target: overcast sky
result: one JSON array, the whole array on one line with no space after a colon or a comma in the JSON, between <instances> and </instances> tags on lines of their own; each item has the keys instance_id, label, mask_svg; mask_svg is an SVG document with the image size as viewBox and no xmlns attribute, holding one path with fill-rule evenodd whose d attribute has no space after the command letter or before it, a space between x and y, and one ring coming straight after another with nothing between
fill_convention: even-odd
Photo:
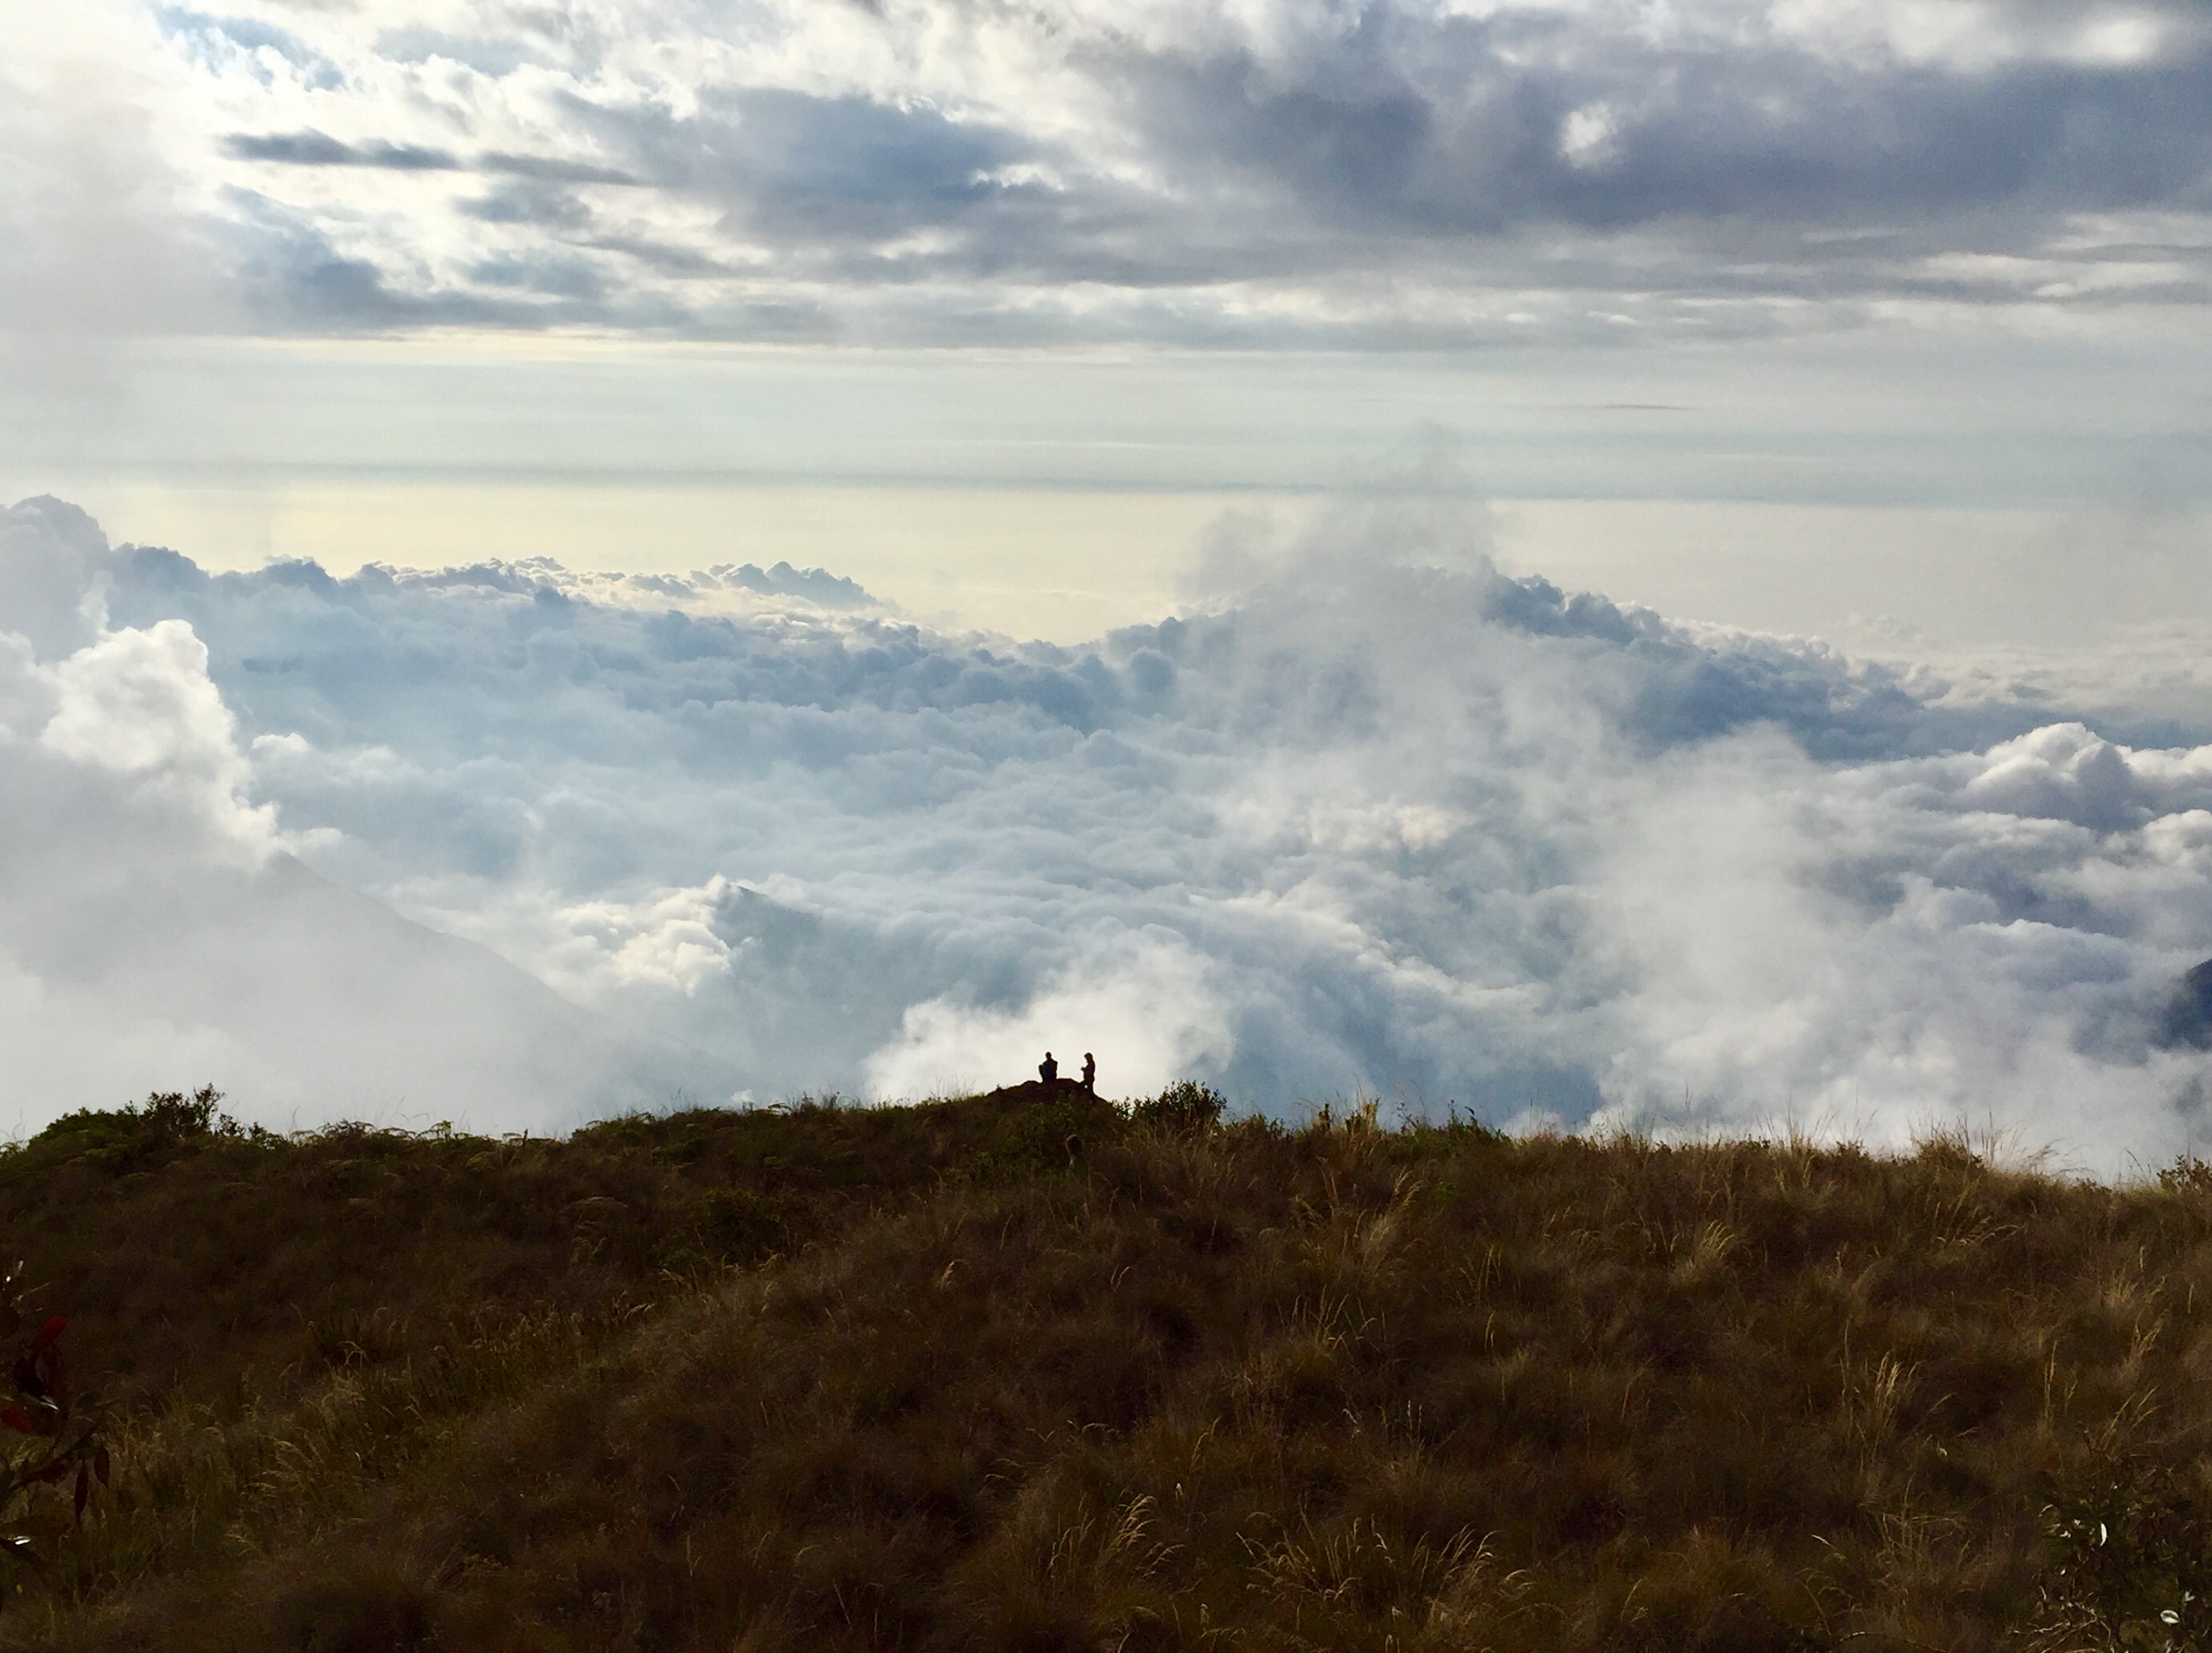
<instances>
[{"instance_id":1,"label":"overcast sky","mask_svg":"<svg viewBox=\"0 0 2212 1653\"><path fill-rule=\"evenodd\" d=\"M1993 307L2079 326L2118 310L2201 306L2207 295L2208 161L2212 161L2212 12L2185 0L1691 0L1686 3L1282 0L1005 5L965 0L426 5L379 0L56 9L10 0L16 196L52 234L15 240L11 277L64 313L166 321L222 313L252 332L589 325L696 338L1006 344L1056 340L1387 347L1613 337L1753 337ZM82 260L151 227L198 270L135 265L88 285ZM161 284L172 313L139 312Z\"/></svg>"},{"instance_id":2,"label":"overcast sky","mask_svg":"<svg viewBox=\"0 0 2212 1653\"><path fill-rule=\"evenodd\" d=\"M450 557L459 523L504 554L682 569L736 556L836 562L912 611L1072 641L1167 605L1220 511L1366 484L1425 442L1459 442L1458 485L1523 506L1499 521L1507 563L1735 623L1834 634L1871 615L1938 635L1962 584L2034 586L2057 557L2131 556L2150 538L2202 548L2212 418L2212 7L2186 0L1742 0L999 4L957 1L411 5L402 0L247 0L223 7L0 1L0 492L62 489L122 536L180 544L215 567L303 554L345 568L416 544ZM2143 615L2075 592L2019 623L2081 632ZM1671 512L1684 501L1816 507L1820 517ZM1650 507L1601 520L1557 507L1596 498Z\"/></svg>"},{"instance_id":3,"label":"overcast sky","mask_svg":"<svg viewBox=\"0 0 2212 1653\"><path fill-rule=\"evenodd\" d=\"M1032 1044L1097 1042L1117 1089L1194 1073L1271 1106L1367 1089L1510 1120L1735 1127L1805 1119L1885 1139L1972 1113L2112 1169L2202 1134L2204 1060L2157 1042L2165 996L2212 933L2212 3L2025 0L1222 0L489 3L251 0L218 7L0 0L0 1007L22 1121L130 1086L230 1084L256 1117L441 1115L543 1125L611 1106L832 1085L891 1097L1026 1070Z\"/></svg>"}]
</instances>

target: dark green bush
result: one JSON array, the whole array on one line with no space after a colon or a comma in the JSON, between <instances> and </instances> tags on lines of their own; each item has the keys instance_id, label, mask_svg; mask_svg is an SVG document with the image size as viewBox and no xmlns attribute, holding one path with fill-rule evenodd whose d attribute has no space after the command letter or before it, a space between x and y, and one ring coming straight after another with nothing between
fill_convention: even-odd
<instances>
[{"instance_id":1,"label":"dark green bush","mask_svg":"<svg viewBox=\"0 0 2212 1653\"><path fill-rule=\"evenodd\" d=\"M1066 1169L1080 1162L1087 1152L1122 1133L1127 1120L1116 1105L1064 1083L1039 1099L1021 1101L1002 1115L987 1146L968 1169L989 1178L1025 1176Z\"/></svg>"},{"instance_id":2,"label":"dark green bush","mask_svg":"<svg viewBox=\"0 0 2212 1653\"><path fill-rule=\"evenodd\" d=\"M264 1144L275 1139L260 1127L241 1127L235 1120L216 1110L223 1093L204 1085L194 1092L153 1092L143 1103L113 1109L84 1109L60 1117L32 1139L35 1145L83 1157L104 1169L118 1171L145 1169L173 1157L177 1152L217 1137Z\"/></svg>"},{"instance_id":3,"label":"dark green bush","mask_svg":"<svg viewBox=\"0 0 2212 1653\"><path fill-rule=\"evenodd\" d=\"M2201 1482L2169 1463L2132 1453L2092 1462L2091 1467L2059 1479L2044 1515L2053 1553L2042 1590L2051 1631L2118 1653L2201 1653L2212 1647L2212 1505Z\"/></svg>"},{"instance_id":4,"label":"dark green bush","mask_svg":"<svg viewBox=\"0 0 2212 1653\"><path fill-rule=\"evenodd\" d=\"M1210 1086L1188 1079L1171 1084L1155 1097L1136 1103L1131 1113L1135 1121L1178 1133L1198 1133L1210 1129L1218 1123L1226 1106L1224 1097Z\"/></svg>"}]
</instances>

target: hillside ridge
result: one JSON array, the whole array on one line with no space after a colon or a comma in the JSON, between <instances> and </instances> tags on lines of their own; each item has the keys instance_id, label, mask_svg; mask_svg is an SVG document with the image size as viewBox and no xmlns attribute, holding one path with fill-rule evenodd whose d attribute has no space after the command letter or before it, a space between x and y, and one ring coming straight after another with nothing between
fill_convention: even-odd
<instances>
[{"instance_id":1,"label":"hillside ridge","mask_svg":"<svg viewBox=\"0 0 2212 1653\"><path fill-rule=\"evenodd\" d=\"M1993 1164L1949 1137L1900 1157L1801 1143L1509 1138L1463 1120L1385 1127L1371 1110L1227 1121L1201 1086L1122 1107L1063 1081L896 1109L811 1099L782 1109L613 1119L556 1139L339 1129L287 1138L230 1126L206 1103L74 1115L0 1155L0 1223L107 1402L116 1478L79 1528L16 1510L50 1562L16 1578L0 1646L65 1649L1693 1649L2204 1646L2212 1580L2212 1174L2191 1161L2124 1188Z\"/></svg>"}]
</instances>

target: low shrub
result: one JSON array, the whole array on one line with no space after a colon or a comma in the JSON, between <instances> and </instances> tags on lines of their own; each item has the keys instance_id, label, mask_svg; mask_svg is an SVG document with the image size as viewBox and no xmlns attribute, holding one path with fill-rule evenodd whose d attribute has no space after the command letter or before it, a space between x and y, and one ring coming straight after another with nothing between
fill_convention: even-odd
<instances>
[{"instance_id":1,"label":"low shrub","mask_svg":"<svg viewBox=\"0 0 2212 1653\"><path fill-rule=\"evenodd\" d=\"M1131 1109L1133 1118L1138 1122L1178 1133L1195 1133L1209 1130L1219 1122L1226 1108L1225 1098L1211 1086L1188 1079L1171 1084L1153 1097L1137 1102Z\"/></svg>"}]
</instances>

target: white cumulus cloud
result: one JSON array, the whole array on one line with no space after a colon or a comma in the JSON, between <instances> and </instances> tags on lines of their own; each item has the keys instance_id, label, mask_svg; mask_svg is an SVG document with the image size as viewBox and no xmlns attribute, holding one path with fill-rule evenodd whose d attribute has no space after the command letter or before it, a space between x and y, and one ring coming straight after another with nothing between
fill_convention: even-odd
<instances>
[{"instance_id":1,"label":"white cumulus cloud","mask_svg":"<svg viewBox=\"0 0 2212 1653\"><path fill-rule=\"evenodd\" d=\"M903 1014L897 1036L866 1060L865 1083L870 1094L893 1098L964 1094L1018 1076L1043 1053L1054 1054L1066 1077L1078 1075L1082 1054L1104 1049L1109 1067L1097 1079L1103 1095L1139 1097L1155 1093L1182 1075L1227 1057L1225 1006L1211 984L1206 963L1177 936L1139 933L1100 952L1083 957L1014 1008L980 1007L946 995L912 1006Z\"/></svg>"},{"instance_id":2,"label":"white cumulus cloud","mask_svg":"<svg viewBox=\"0 0 2212 1653\"><path fill-rule=\"evenodd\" d=\"M2174 983L2212 950L2212 732L2125 703L1851 659L1824 644L1697 629L1491 568L1477 521L1346 508L1292 545L1248 536L1216 561L1202 606L1074 647L931 632L817 572L722 570L651 582L578 578L544 562L331 576L307 564L213 575L169 551L107 546L64 507L33 501L0 522L25 625L54 626L52 650L11 641L7 763L56 775L0 856L52 910L20 933L77 936L75 968L108 981L146 951L100 892L127 865L149 912L200 911L192 945L246 961L265 891L311 877L327 935L305 915L218 1015L167 978L173 1048L241 1092L296 1098L313 1068L279 1030L320 1017L324 1040L421 1015L449 1044L380 1034L379 1094L415 1096L464 1027L481 1031L464 1064L511 1119L540 1085L547 1115L652 1095L913 1094L1023 1079L1048 1047L1069 1065L1093 1050L1109 1093L1133 1095L1187 1075L1276 1110L1358 1091L1497 1120L1687 1130L1804 1127L1890 1139L1965 1119L2112 1170L2202 1136L2205 1056L2159 1042ZM361 914L508 970L439 1000L395 996ZM259 1020L234 1006L283 998L303 957L361 986ZM539 1012L593 1045L550 1080ZM23 953L18 1000L76 978ZM477 1011L520 983L540 994L528 1017ZM125 857L105 841L134 821L157 850ZM261 871L240 870L240 831L274 844ZM490 1077L520 1040L529 1085Z\"/></svg>"},{"instance_id":3,"label":"white cumulus cloud","mask_svg":"<svg viewBox=\"0 0 2212 1653\"><path fill-rule=\"evenodd\" d=\"M0 1039L9 1056L0 1092L0 1128L33 1128L58 1114L211 1081L234 1092L246 1115L283 1125L361 1116L402 1124L465 1117L488 1127L543 1127L619 1106L662 1103L720 1068L678 1050L641 1051L485 949L424 929L313 872L289 852L328 835L285 833L274 803L253 799L254 763L208 669L209 650L184 619L107 628L92 596L105 588L108 548L77 513L40 501L0 515L0 562L17 599L0 614Z\"/></svg>"}]
</instances>

